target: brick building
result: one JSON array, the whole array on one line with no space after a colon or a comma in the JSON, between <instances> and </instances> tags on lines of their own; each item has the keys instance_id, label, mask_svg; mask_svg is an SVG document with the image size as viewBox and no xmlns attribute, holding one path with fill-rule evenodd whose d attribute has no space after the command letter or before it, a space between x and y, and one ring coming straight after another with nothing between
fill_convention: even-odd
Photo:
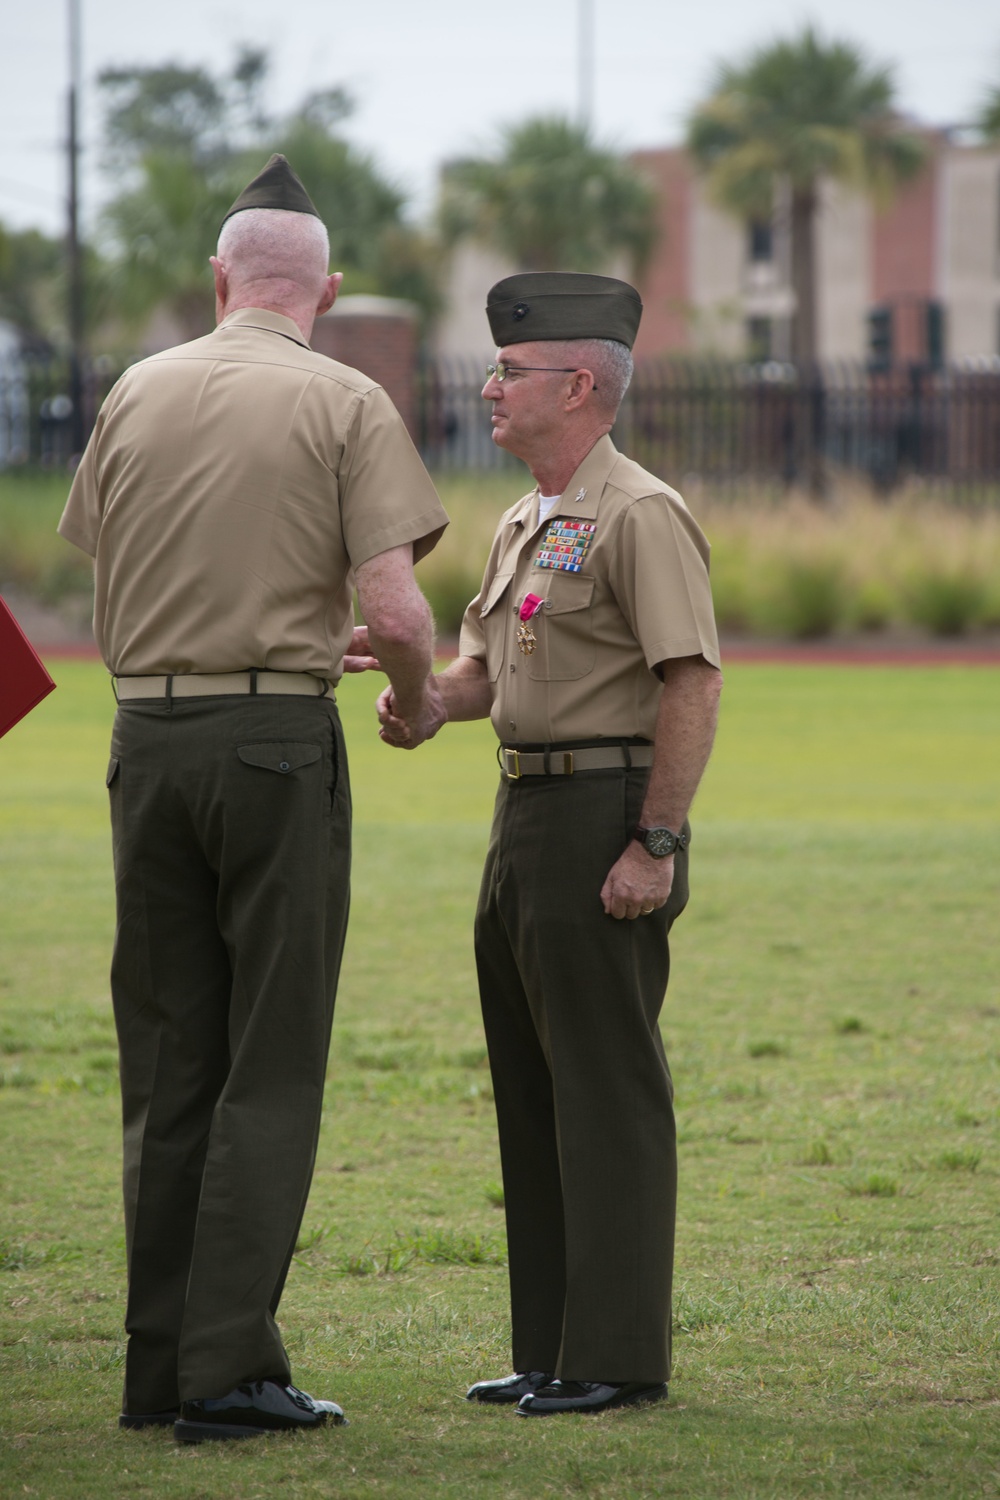
<instances>
[{"instance_id":1,"label":"brick building","mask_svg":"<svg viewBox=\"0 0 1000 1500\"><path fill-rule=\"evenodd\" d=\"M927 132L930 154L926 170L883 210L858 193L833 182L822 182L816 241L819 351L821 358L886 362L1000 361L1000 149L961 144L942 132ZM779 187L770 219L746 223L715 206L682 147L637 151L631 159L655 184L659 202L659 238L639 285L645 309L635 351L639 359L675 352L758 359L787 359L795 302L791 283L787 204ZM465 245L456 253L449 282L452 304L439 329L436 347L443 354L484 356L490 344L483 309L487 286L513 269L489 253Z\"/></svg>"}]
</instances>

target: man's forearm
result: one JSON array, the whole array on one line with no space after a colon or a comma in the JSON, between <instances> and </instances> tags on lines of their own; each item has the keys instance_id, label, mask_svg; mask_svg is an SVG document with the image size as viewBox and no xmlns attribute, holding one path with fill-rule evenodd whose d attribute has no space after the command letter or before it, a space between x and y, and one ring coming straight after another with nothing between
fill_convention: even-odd
<instances>
[{"instance_id":1,"label":"man's forearm","mask_svg":"<svg viewBox=\"0 0 1000 1500\"><path fill-rule=\"evenodd\" d=\"M664 683L656 726L654 758L642 811L643 826L666 826L677 832L687 816L710 755L715 736L722 679L719 671L699 657L689 657L662 663Z\"/></svg>"},{"instance_id":2,"label":"man's forearm","mask_svg":"<svg viewBox=\"0 0 1000 1500\"><path fill-rule=\"evenodd\" d=\"M367 626L370 646L390 682L401 713L405 717L419 713L425 698L427 680L432 668L434 639L433 620L429 607L413 576L411 546L393 549L374 558L356 570L359 601Z\"/></svg>"},{"instance_id":3,"label":"man's forearm","mask_svg":"<svg viewBox=\"0 0 1000 1500\"><path fill-rule=\"evenodd\" d=\"M427 681L432 669L434 636L432 619L429 608L420 594L419 600L407 614L408 636L385 635L369 622L369 640L383 672L387 675L402 717L417 711L424 698Z\"/></svg>"},{"instance_id":4,"label":"man's forearm","mask_svg":"<svg viewBox=\"0 0 1000 1500\"><path fill-rule=\"evenodd\" d=\"M483 718L490 714L492 703L492 694L484 663L476 658L460 656L443 672L436 676L435 681L444 703L450 721L462 721Z\"/></svg>"}]
</instances>

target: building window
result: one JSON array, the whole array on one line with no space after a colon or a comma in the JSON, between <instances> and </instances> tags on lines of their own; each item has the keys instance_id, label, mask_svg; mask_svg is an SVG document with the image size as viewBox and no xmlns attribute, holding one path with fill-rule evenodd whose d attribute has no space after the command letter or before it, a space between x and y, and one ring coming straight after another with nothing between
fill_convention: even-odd
<instances>
[{"instance_id":1,"label":"building window","mask_svg":"<svg viewBox=\"0 0 1000 1500\"><path fill-rule=\"evenodd\" d=\"M872 309L868 315L868 352L870 366L875 369L887 369L891 367L893 355L893 318L891 306L880 306Z\"/></svg>"},{"instance_id":2,"label":"building window","mask_svg":"<svg viewBox=\"0 0 1000 1500\"><path fill-rule=\"evenodd\" d=\"M773 259L773 231L770 219L752 218L748 225L748 255L751 263L770 263Z\"/></svg>"},{"instance_id":3,"label":"building window","mask_svg":"<svg viewBox=\"0 0 1000 1500\"><path fill-rule=\"evenodd\" d=\"M758 316L749 318L746 325L746 338L748 357L752 362L765 362L772 358L773 329L771 318Z\"/></svg>"},{"instance_id":4,"label":"building window","mask_svg":"<svg viewBox=\"0 0 1000 1500\"><path fill-rule=\"evenodd\" d=\"M926 347L925 351L927 363L934 369L940 369L944 363L945 351L945 325L944 308L940 302L931 300L926 303L925 311L926 329Z\"/></svg>"}]
</instances>

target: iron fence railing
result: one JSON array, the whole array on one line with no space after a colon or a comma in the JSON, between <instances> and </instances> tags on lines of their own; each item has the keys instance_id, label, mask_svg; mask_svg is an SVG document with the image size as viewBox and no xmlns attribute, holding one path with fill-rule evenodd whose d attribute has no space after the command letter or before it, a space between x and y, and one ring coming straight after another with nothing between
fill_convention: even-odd
<instances>
[{"instance_id":1,"label":"iron fence railing","mask_svg":"<svg viewBox=\"0 0 1000 1500\"><path fill-rule=\"evenodd\" d=\"M21 353L0 360L0 468L21 464L37 464L47 467L65 466L73 459L79 429L74 421L74 371L69 357L54 354ZM83 434L90 433L101 403L126 363L101 356L86 363L80 373Z\"/></svg>"},{"instance_id":2,"label":"iron fence railing","mask_svg":"<svg viewBox=\"0 0 1000 1500\"><path fill-rule=\"evenodd\" d=\"M1000 361L876 370L860 363L832 362L804 370L777 361L756 365L710 360L669 358L639 363L614 431L618 446L662 477L682 487L692 476L711 482L750 481L817 488L835 471L861 474L882 490L890 490L911 476L953 487L1000 483ZM441 357L423 360L416 373L416 438L426 463L435 470L485 470L516 463L492 443L488 404L481 399L485 361ZM68 359L53 355L20 355L0 362L0 467L21 463L62 466L72 458L74 444L72 373ZM105 358L92 360L81 373L84 430L89 431L100 403L124 365Z\"/></svg>"},{"instance_id":3,"label":"iron fence railing","mask_svg":"<svg viewBox=\"0 0 1000 1500\"><path fill-rule=\"evenodd\" d=\"M817 487L833 469L859 472L881 489L890 490L911 475L960 485L1000 482L1000 361L932 369L915 366L876 371L861 363L830 362L805 371L779 361L756 365L720 361L671 358L639 363L614 431L620 447L656 473L679 484L688 476L717 481L746 480ZM489 468L503 464L507 457L492 444L488 411L480 393L486 370L479 361L438 358L420 371L420 446L430 467L442 469Z\"/></svg>"}]
</instances>

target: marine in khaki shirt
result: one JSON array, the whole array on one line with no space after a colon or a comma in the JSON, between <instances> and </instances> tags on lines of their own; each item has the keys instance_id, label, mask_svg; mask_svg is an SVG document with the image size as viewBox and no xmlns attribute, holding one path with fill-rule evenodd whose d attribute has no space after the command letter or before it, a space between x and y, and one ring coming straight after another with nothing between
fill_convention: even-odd
<instances>
[{"instance_id":1,"label":"marine in khaki shirt","mask_svg":"<svg viewBox=\"0 0 1000 1500\"><path fill-rule=\"evenodd\" d=\"M329 1042L349 901L351 805L346 747L332 688L350 655L355 671L377 658L426 734L441 723L427 687L433 640L431 615L413 577L413 558L432 547L447 520L397 412L372 380L309 350L313 319L332 305L342 278L328 274L329 239L304 189L284 159L275 156L232 206L213 258L219 327L207 337L148 359L127 372L106 401L75 480L59 530L95 558L95 632L118 695L108 775L118 914L110 981L120 1051L128 1286L122 1428L170 1426L181 1442L241 1438L343 1422L341 1408L295 1389L276 1316L308 1194L317 1149ZM354 584L368 625L354 628Z\"/></svg>"},{"instance_id":2,"label":"marine in khaki shirt","mask_svg":"<svg viewBox=\"0 0 1000 1500\"><path fill-rule=\"evenodd\" d=\"M524 459L539 485L501 518L480 593L465 615L459 658L433 681L449 719L490 716L502 744L500 781L476 917L476 964L496 1102L505 1195L511 1300L513 1375L473 1384L469 1400L512 1406L525 1418L662 1401L668 1391L677 1153L671 1081L658 1026L669 970L668 932L688 900L688 810L712 746L720 681L705 539L678 495L616 450L608 436L631 370L630 350L642 308L634 289L608 277L534 272L507 278L489 292L487 311L498 353L482 395L491 403L494 442ZM411 731L390 687L379 699L384 739L406 748Z\"/></svg>"},{"instance_id":3,"label":"marine in khaki shirt","mask_svg":"<svg viewBox=\"0 0 1000 1500\"><path fill-rule=\"evenodd\" d=\"M546 520L540 523L538 490L524 497L502 517L485 572L483 588L466 613L460 643L460 655L484 661L492 688L491 718L497 734L504 743L538 744L597 738L653 738L662 687L654 669L664 660L699 655L718 668L718 647L708 577L708 544L680 496L618 452L606 435L589 451ZM542 601L525 621L520 618L528 594Z\"/></svg>"},{"instance_id":4,"label":"marine in khaki shirt","mask_svg":"<svg viewBox=\"0 0 1000 1500\"><path fill-rule=\"evenodd\" d=\"M145 360L125 373L103 406L58 529L63 536L95 558L95 635L103 660L114 675L221 673L254 668L314 675L335 683L353 634L354 571L379 553L413 542L417 559L436 543L448 519L397 412L382 388L358 372L312 351L293 319L272 311L244 307L226 316L211 335Z\"/></svg>"}]
</instances>

